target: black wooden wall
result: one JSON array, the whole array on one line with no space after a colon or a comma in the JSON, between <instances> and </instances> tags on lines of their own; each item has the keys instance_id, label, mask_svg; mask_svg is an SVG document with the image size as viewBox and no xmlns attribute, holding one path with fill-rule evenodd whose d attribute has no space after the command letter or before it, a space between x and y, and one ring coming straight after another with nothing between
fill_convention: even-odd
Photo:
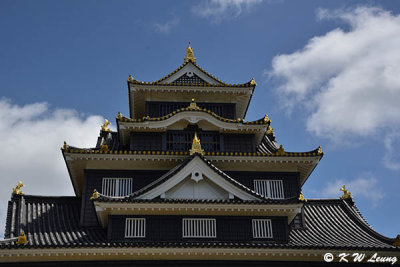
<instances>
[{"instance_id":1,"label":"black wooden wall","mask_svg":"<svg viewBox=\"0 0 400 267\"><path fill-rule=\"evenodd\" d=\"M158 216L109 216L108 235L109 240L118 241L134 241L136 242L141 240L150 241L194 241L198 240L237 241L245 241L254 240L286 242L289 234L287 217L259 217L237 216L165 216L162 215ZM182 238L182 218L216 218L217 234L217 238ZM125 224L126 218L136 218L146 218L146 238L125 238ZM252 235L252 219L271 219L272 223L273 235L273 239L254 239Z\"/></svg>"}]
</instances>

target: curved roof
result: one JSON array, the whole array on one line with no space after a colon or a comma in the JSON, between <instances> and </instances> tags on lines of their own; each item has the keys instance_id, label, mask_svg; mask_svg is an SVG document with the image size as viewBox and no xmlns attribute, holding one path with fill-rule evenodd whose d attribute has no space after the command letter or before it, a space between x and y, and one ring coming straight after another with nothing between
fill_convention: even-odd
<instances>
[{"instance_id":1,"label":"curved roof","mask_svg":"<svg viewBox=\"0 0 400 267\"><path fill-rule=\"evenodd\" d=\"M74 197L59 197L27 196L13 195L9 205L5 235L5 238L16 237L22 228L25 232L29 243L23 246L17 245L13 242L5 243L0 243L0 249L20 248L89 247L102 247L106 248L119 247L168 247L172 248L187 247L263 248L302 249L349 249L353 250L392 251L400 252L400 247L393 246L394 239L385 237L372 230L369 226L356 215L356 209L351 202L339 199L321 200L309 200L304 205L304 227L291 230L288 243L276 242L244 241L240 242L232 241L211 241L213 240L191 242L181 241L176 242L154 241L131 241L127 242L121 241L116 242L107 240L107 229L95 228L81 228L79 224L80 206L80 198Z\"/></svg>"}]
</instances>

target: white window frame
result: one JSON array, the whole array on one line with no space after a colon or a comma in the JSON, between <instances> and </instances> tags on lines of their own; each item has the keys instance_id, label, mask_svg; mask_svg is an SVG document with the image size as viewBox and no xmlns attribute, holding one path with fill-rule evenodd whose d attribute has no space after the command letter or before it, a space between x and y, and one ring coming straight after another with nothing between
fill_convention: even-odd
<instances>
[{"instance_id":1,"label":"white window frame","mask_svg":"<svg viewBox=\"0 0 400 267\"><path fill-rule=\"evenodd\" d=\"M183 218L182 221L182 237L185 238L216 238L217 234L216 221L216 219L212 218Z\"/></svg>"},{"instance_id":2,"label":"white window frame","mask_svg":"<svg viewBox=\"0 0 400 267\"><path fill-rule=\"evenodd\" d=\"M125 238L145 238L146 236L146 219L144 218L126 218L125 225Z\"/></svg>"},{"instance_id":3,"label":"white window frame","mask_svg":"<svg viewBox=\"0 0 400 267\"><path fill-rule=\"evenodd\" d=\"M109 197L124 197L129 195L133 192L132 191L133 178L108 178L106 177L102 179L102 194ZM121 184L125 188L120 189ZM120 195L121 191L123 191L122 194L121 193Z\"/></svg>"},{"instance_id":4,"label":"white window frame","mask_svg":"<svg viewBox=\"0 0 400 267\"><path fill-rule=\"evenodd\" d=\"M271 219L252 219L252 228L253 238L273 238L273 234L272 223Z\"/></svg>"},{"instance_id":5,"label":"white window frame","mask_svg":"<svg viewBox=\"0 0 400 267\"><path fill-rule=\"evenodd\" d=\"M274 199L284 199L284 191L283 180L276 180L256 179L258 180L254 180L254 191L263 196L267 198Z\"/></svg>"}]
</instances>

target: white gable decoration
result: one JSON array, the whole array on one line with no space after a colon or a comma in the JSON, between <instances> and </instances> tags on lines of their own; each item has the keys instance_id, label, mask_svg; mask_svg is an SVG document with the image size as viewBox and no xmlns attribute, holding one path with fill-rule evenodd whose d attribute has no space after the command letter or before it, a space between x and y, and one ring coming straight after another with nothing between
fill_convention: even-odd
<instances>
[{"instance_id":1,"label":"white gable decoration","mask_svg":"<svg viewBox=\"0 0 400 267\"><path fill-rule=\"evenodd\" d=\"M258 198L243 190L234 185L219 174L217 173L198 156L195 156L186 166L177 173L161 184L136 198L139 199L153 199L158 197L170 199L194 199L203 200L232 199L236 197L243 200L258 200Z\"/></svg>"},{"instance_id":2,"label":"white gable decoration","mask_svg":"<svg viewBox=\"0 0 400 267\"><path fill-rule=\"evenodd\" d=\"M186 74L188 77L192 77L195 74L200 78L210 84L214 84L217 85L221 84L220 82L207 75L197 67L191 62L188 62L187 64L178 71L166 79L161 82L164 83L171 83L178 79L182 76Z\"/></svg>"}]
</instances>

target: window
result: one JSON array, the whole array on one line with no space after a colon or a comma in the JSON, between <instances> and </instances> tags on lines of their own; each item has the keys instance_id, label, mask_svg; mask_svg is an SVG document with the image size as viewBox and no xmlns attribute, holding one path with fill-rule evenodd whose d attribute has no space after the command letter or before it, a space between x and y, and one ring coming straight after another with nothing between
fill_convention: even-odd
<instances>
[{"instance_id":1,"label":"window","mask_svg":"<svg viewBox=\"0 0 400 267\"><path fill-rule=\"evenodd\" d=\"M103 178L102 185L102 194L106 196L113 197L121 197L126 196L132 193L132 178Z\"/></svg>"},{"instance_id":2,"label":"window","mask_svg":"<svg viewBox=\"0 0 400 267\"><path fill-rule=\"evenodd\" d=\"M145 224L145 218L128 218L126 219L125 230L125 237L128 238L140 238L145 237L145 231L146 233Z\"/></svg>"},{"instance_id":3,"label":"window","mask_svg":"<svg viewBox=\"0 0 400 267\"><path fill-rule=\"evenodd\" d=\"M259 194L265 197L273 199L283 199L284 197L283 181L281 180L254 180L254 190Z\"/></svg>"},{"instance_id":4,"label":"window","mask_svg":"<svg viewBox=\"0 0 400 267\"><path fill-rule=\"evenodd\" d=\"M216 220L214 219L193 218L185 218L187 219L183 219L183 238L215 238L216 236Z\"/></svg>"},{"instance_id":5,"label":"window","mask_svg":"<svg viewBox=\"0 0 400 267\"><path fill-rule=\"evenodd\" d=\"M271 238L273 237L272 230L272 224L270 219L254 219L252 220L253 238Z\"/></svg>"}]
</instances>

